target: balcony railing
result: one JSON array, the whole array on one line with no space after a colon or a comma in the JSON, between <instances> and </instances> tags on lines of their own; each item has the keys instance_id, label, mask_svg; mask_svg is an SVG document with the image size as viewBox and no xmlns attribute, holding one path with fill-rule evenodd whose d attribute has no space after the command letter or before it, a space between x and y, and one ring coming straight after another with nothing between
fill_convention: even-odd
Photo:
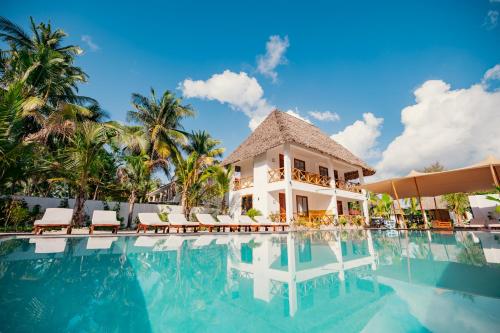
<instances>
[{"instance_id":1,"label":"balcony railing","mask_svg":"<svg viewBox=\"0 0 500 333\"><path fill-rule=\"evenodd\" d=\"M319 174L308 172L301 170L302 169L293 168L292 171L292 179L295 180L302 182L316 185L324 187L330 187L330 177L321 175Z\"/></svg>"},{"instance_id":2,"label":"balcony railing","mask_svg":"<svg viewBox=\"0 0 500 333\"><path fill-rule=\"evenodd\" d=\"M330 187L330 183L331 177L325 176L319 174L308 172L296 168L292 168L292 179L298 181L310 184L312 184L324 187ZM279 168L277 169L270 169L268 172L268 182L276 182L284 179L284 168Z\"/></svg>"},{"instance_id":3,"label":"balcony railing","mask_svg":"<svg viewBox=\"0 0 500 333\"><path fill-rule=\"evenodd\" d=\"M362 193L361 189L359 188L359 184L347 181L339 180L337 180L336 183L336 188L347 191L357 193Z\"/></svg>"},{"instance_id":4,"label":"balcony railing","mask_svg":"<svg viewBox=\"0 0 500 333\"><path fill-rule=\"evenodd\" d=\"M235 178L233 181L233 190L235 191L240 190L245 188L249 188L253 186L253 177L249 176L251 177L239 178Z\"/></svg>"}]
</instances>

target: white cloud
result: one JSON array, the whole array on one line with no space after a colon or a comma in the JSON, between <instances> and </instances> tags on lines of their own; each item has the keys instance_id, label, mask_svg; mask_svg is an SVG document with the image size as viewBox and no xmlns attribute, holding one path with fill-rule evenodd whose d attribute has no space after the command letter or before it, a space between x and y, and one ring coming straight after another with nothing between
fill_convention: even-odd
<instances>
[{"instance_id":1,"label":"white cloud","mask_svg":"<svg viewBox=\"0 0 500 333\"><path fill-rule=\"evenodd\" d=\"M483 83L484 83L490 80L499 80L500 78L500 64L498 64L493 67L487 70L484 75L483 78Z\"/></svg>"},{"instance_id":2,"label":"white cloud","mask_svg":"<svg viewBox=\"0 0 500 333\"><path fill-rule=\"evenodd\" d=\"M308 112L310 116L318 120L323 121L338 121L340 120L340 116L335 112L325 111L324 112L318 111L312 111Z\"/></svg>"},{"instance_id":3,"label":"white cloud","mask_svg":"<svg viewBox=\"0 0 500 333\"><path fill-rule=\"evenodd\" d=\"M97 44L93 42L92 37L88 35L83 35L81 38L82 41L85 42L90 49L90 50L95 52L96 51L100 49L100 48Z\"/></svg>"},{"instance_id":4,"label":"white cloud","mask_svg":"<svg viewBox=\"0 0 500 333\"><path fill-rule=\"evenodd\" d=\"M379 153L377 149L377 139L381 134L380 130L383 122L383 118L376 118L373 113L363 113L363 120L358 120L341 131L331 136L331 138L341 144L359 157L365 159L377 157Z\"/></svg>"},{"instance_id":5,"label":"white cloud","mask_svg":"<svg viewBox=\"0 0 500 333\"><path fill-rule=\"evenodd\" d=\"M489 10L484 20L483 26L487 27L485 28L489 30L490 30L494 29L497 25L498 24L498 20L499 12L496 10Z\"/></svg>"},{"instance_id":6,"label":"white cloud","mask_svg":"<svg viewBox=\"0 0 500 333\"><path fill-rule=\"evenodd\" d=\"M311 123L310 119L301 115L297 108L295 108L295 110L290 109L286 111L286 113L304 121L308 123Z\"/></svg>"},{"instance_id":7,"label":"white cloud","mask_svg":"<svg viewBox=\"0 0 500 333\"><path fill-rule=\"evenodd\" d=\"M440 80L428 80L414 91L416 103L403 109L401 113L401 119L404 126L404 131L391 142L383 153L380 161L376 167L380 174L386 177L406 174L412 169L419 169L437 161L449 168L461 167L480 161L488 155L500 156L499 130L500 126L500 91L488 91L486 86L482 84L475 84L468 88L452 90L448 84ZM498 77L498 65L487 71L484 77L490 80Z\"/></svg>"},{"instance_id":8,"label":"white cloud","mask_svg":"<svg viewBox=\"0 0 500 333\"><path fill-rule=\"evenodd\" d=\"M250 118L249 126L253 131L275 107L270 105L264 97L264 91L256 79L244 72L236 73L226 69L223 73L212 75L207 81L187 79L180 83L178 88L182 90L184 96L190 98L198 98L210 100L215 100L221 103L226 103L232 108L242 112Z\"/></svg>"},{"instance_id":9,"label":"white cloud","mask_svg":"<svg viewBox=\"0 0 500 333\"><path fill-rule=\"evenodd\" d=\"M277 79L277 73L275 70L276 67L281 64L285 64L287 61L284 55L289 45L288 35L282 39L279 35L274 35L270 36L269 40L266 44L266 54L258 56L257 61L257 71L262 74L271 78L275 83Z\"/></svg>"}]
</instances>

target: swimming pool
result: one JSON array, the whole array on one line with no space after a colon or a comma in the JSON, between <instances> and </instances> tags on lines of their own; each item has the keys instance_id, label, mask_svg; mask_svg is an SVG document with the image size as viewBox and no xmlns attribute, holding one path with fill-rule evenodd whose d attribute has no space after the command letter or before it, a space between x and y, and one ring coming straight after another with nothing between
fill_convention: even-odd
<instances>
[{"instance_id":1,"label":"swimming pool","mask_svg":"<svg viewBox=\"0 0 500 333\"><path fill-rule=\"evenodd\" d=\"M477 232L461 232L442 234L428 232L380 231L354 231L331 231L271 234L210 235L196 236L161 235L155 236L28 238L5 239L0 242L0 332L333 332L429 332L500 332L500 234Z\"/></svg>"}]
</instances>

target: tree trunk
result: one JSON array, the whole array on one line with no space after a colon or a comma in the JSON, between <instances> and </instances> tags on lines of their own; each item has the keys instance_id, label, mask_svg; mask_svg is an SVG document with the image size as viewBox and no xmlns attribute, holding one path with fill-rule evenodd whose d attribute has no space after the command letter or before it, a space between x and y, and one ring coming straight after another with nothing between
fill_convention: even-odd
<instances>
[{"instance_id":1,"label":"tree trunk","mask_svg":"<svg viewBox=\"0 0 500 333\"><path fill-rule=\"evenodd\" d=\"M83 226L84 218L85 193L84 193L83 189L79 189L78 194L75 201L75 205L74 209L73 220L75 226L79 227Z\"/></svg>"},{"instance_id":2,"label":"tree trunk","mask_svg":"<svg viewBox=\"0 0 500 333\"><path fill-rule=\"evenodd\" d=\"M226 214L226 204L225 195L223 195L221 202L221 214Z\"/></svg>"},{"instance_id":3,"label":"tree trunk","mask_svg":"<svg viewBox=\"0 0 500 333\"><path fill-rule=\"evenodd\" d=\"M190 220L189 219L190 208L188 204L187 195L185 191L183 191L181 199L181 204L183 208L183 212L186 218L186 219Z\"/></svg>"},{"instance_id":4,"label":"tree trunk","mask_svg":"<svg viewBox=\"0 0 500 333\"><path fill-rule=\"evenodd\" d=\"M127 225L127 229L131 228L132 224L133 211L136 198L135 195L135 191L132 191L131 195L129 196L128 205L128 212Z\"/></svg>"}]
</instances>

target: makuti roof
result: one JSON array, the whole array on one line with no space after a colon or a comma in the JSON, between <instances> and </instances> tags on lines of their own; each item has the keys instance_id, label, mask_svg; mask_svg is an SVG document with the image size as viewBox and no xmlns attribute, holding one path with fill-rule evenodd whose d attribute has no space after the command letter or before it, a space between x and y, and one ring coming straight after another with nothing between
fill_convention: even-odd
<instances>
[{"instance_id":1,"label":"makuti roof","mask_svg":"<svg viewBox=\"0 0 500 333\"><path fill-rule=\"evenodd\" d=\"M253 132L250 136L231 153L222 163L223 165L232 164L239 161L254 157L273 148L286 143L293 143L330 156L334 158L362 168L364 176L369 176L374 174L376 171L344 147L332 139L317 127L307 122L279 110L273 110L267 117Z\"/></svg>"}]
</instances>

